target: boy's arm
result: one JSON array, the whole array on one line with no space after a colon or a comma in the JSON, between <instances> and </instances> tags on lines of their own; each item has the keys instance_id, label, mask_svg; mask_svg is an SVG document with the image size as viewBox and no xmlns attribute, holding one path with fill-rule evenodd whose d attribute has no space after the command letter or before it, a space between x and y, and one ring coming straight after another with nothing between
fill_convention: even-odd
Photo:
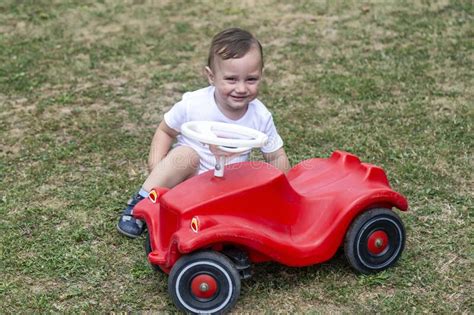
<instances>
[{"instance_id":1,"label":"boy's arm","mask_svg":"<svg viewBox=\"0 0 474 315\"><path fill-rule=\"evenodd\" d=\"M282 148L270 153L263 153L263 156L266 162L274 166L279 169L286 174L290 169L291 167L288 158L284 149Z\"/></svg>"},{"instance_id":2,"label":"boy's arm","mask_svg":"<svg viewBox=\"0 0 474 315\"><path fill-rule=\"evenodd\" d=\"M165 157L174 141L176 137L179 133L175 130L169 127L163 120L158 127L153 137L150 149L148 161L148 170L151 172L156 165Z\"/></svg>"}]
</instances>

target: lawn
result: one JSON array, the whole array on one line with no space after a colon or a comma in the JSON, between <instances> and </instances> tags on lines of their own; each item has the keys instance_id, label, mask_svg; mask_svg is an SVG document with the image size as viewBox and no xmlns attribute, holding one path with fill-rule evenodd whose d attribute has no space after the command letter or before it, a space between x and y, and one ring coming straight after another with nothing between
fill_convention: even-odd
<instances>
[{"instance_id":1,"label":"lawn","mask_svg":"<svg viewBox=\"0 0 474 315\"><path fill-rule=\"evenodd\" d=\"M0 217L1 237L0 308L2 313L99 313L125 311L175 311L167 293L167 276L151 271L145 256L142 237L132 241L117 234L115 226L119 214L130 195L135 192L145 178L149 143L163 113L179 100L183 92L206 86L203 69L211 36L226 27L239 26L251 30L262 42L265 54L265 80L259 97L272 111L292 164L310 157L327 157L335 150L345 150L358 155L363 160L384 167L394 189L408 196L410 212L400 214L407 228L407 246L397 266L378 274L362 277L351 270L342 254L322 265L294 269L271 263L255 266L253 278L243 282L241 296L234 312L245 313L275 312L354 313L473 313L473 124L474 120L473 75L474 7L470 0L406 1L274 1L188 1L180 0L78 1L7 0L0 3Z\"/></svg>"}]
</instances>

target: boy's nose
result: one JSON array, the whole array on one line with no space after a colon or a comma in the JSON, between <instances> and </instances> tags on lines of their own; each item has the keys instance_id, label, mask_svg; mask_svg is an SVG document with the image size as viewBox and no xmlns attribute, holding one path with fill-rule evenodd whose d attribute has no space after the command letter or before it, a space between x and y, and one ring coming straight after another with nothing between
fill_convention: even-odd
<instances>
[{"instance_id":1,"label":"boy's nose","mask_svg":"<svg viewBox=\"0 0 474 315\"><path fill-rule=\"evenodd\" d=\"M240 93L244 93L246 90L245 83L243 82L238 82L236 86L236 92Z\"/></svg>"}]
</instances>

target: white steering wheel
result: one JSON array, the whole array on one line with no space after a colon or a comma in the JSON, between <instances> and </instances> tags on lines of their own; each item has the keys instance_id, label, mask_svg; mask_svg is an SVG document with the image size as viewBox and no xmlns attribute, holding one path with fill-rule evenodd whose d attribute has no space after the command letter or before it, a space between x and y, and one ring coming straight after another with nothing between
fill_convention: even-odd
<instances>
[{"instance_id":1,"label":"white steering wheel","mask_svg":"<svg viewBox=\"0 0 474 315\"><path fill-rule=\"evenodd\" d=\"M184 123L181 127L181 133L186 137L200 142L205 144L216 145L223 151L235 153L241 153L249 150L252 148L256 148L264 146L268 140L268 136L263 133L254 129L238 125L220 122L206 121L192 121ZM220 156L216 158L217 163L215 169L214 175L218 177L222 177L224 172L225 158L226 157Z\"/></svg>"}]
</instances>

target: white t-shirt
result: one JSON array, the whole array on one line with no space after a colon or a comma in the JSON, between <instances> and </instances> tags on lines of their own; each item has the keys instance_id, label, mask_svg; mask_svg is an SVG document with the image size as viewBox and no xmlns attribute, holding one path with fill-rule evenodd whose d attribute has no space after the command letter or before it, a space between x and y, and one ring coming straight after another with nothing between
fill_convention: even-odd
<instances>
[{"instance_id":1,"label":"white t-shirt","mask_svg":"<svg viewBox=\"0 0 474 315\"><path fill-rule=\"evenodd\" d=\"M219 109L215 101L214 95L215 87L211 86L183 94L182 100L175 104L164 116L165 123L171 128L179 132L183 123L190 121L212 121L236 124L255 129L264 133L268 136L268 143L260 149L264 153L269 153L274 152L283 146L283 142L277 131L271 114L262 102L256 99L249 103L248 109L244 116L237 120L233 120L226 117ZM215 168L216 163L215 157L210 151L208 146L196 141L184 137L180 134L177 138L177 145L185 145L194 149L200 155L200 162L199 173ZM249 160L250 151L243 154L226 160L226 164L230 164Z\"/></svg>"}]
</instances>

